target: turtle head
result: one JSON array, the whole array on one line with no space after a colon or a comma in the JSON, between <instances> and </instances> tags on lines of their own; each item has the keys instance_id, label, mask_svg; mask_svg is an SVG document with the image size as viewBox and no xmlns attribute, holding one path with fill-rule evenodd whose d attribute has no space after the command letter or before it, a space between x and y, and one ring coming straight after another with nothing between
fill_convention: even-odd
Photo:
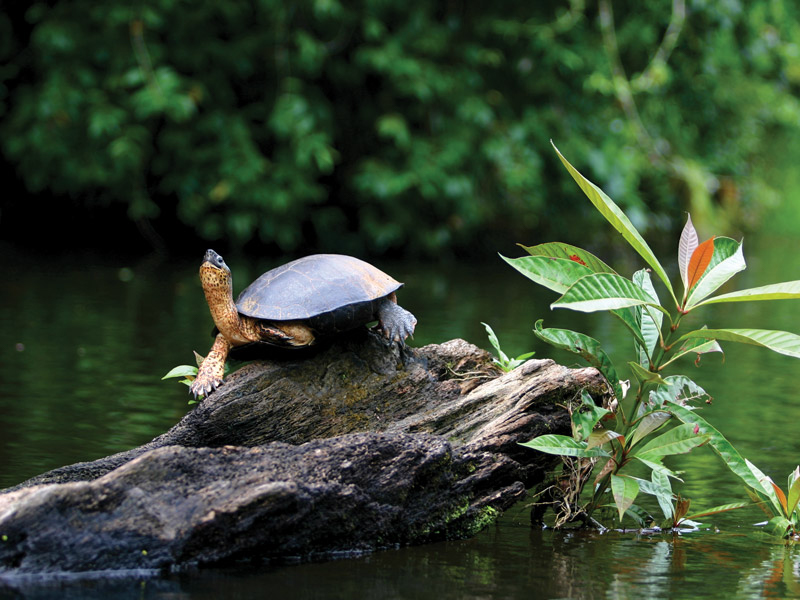
<instances>
[{"instance_id":1,"label":"turtle head","mask_svg":"<svg viewBox=\"0 0 800 600\"><path fill-rule=\"evenodd\" d=\"M232 293L232 281L231 272L222 257L210 248L205 254L199 272L201 283L210 305L220 302L225 302Z\"/></svg>"},{"instance_id":2,"label":"turtle head","mask_svg":"<svg viewBox=\"0 0 800 600\"><path fill-rule=\"evenodd\" d=\"M221 256L212 249L208 249L205 254L201 268L206 266L206 262L211 267L216 269L220 269L230 274L230 270Z\"/></svg>"},{"instance_id":3,"label":"turtle head","mask_svg":"<svg viewBox=\"0 0 800 600\"><path fill-rule=\"evenodd\" d=\"M240 332L241 325L237 309L232 296L232 279L231 272L222 257L210 248L205 254L199 272L202 287L213 319L218 330L230 341L250 341L243 338Z\"/></svg>"},{"instance_id":4,"label":"turtle head","mask_svg":"<svg viewBox=\"0 0 800 600\"><path fill-rule=\"evenodd\" d=\"M232 288L232 283L231 272L222 257L213 250L209 249L205 253L203 261L200 267L200 277L204 290L217 290L221 289Z\"/></svg>"}]
</instances>

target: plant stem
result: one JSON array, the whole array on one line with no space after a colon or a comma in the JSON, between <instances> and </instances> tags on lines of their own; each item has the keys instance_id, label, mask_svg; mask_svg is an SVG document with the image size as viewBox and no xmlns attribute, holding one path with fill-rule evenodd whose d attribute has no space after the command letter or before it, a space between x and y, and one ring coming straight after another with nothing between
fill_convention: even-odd
<instances>
[{"instance_id":1,"label":"plant stem","mask_svg":"<svg viewBox=\"0 0 800 600\"><path fill-rule=\"evenodd\" d=\"M632 424L636 422L639 408L641 404L646 384L643 382L639 382L639 385L634 403L633 408L630 414L630 421L627 425L629 430L632 426ZM627 440L627 437L629 433L627 429L624 434Z\"/></svg>"},{"instance_id":2,"label":"plant stem","mask_svg":"<svg viewBox=\"0 0 800 600\"><path fill-rule=\"evenodd\" d=\"M591 518L594 510L598 507L600 499L607 489L610 484L610 477L613 471L609 471L600 481L595 487L592 497L586 508L586 512L587 518ZM619 467L615 467L615 470Z\"/></svg>"},{"instance_id":3,"label":"plant stem","mask_svg":"<svg viewBox=\"0 0 800 600\"><path fill-rule=\"evenodd\" d=\"M656 372L660 371L662 365L667 353L672 349L672 340L679 327L681 321L686 313L680 312L671 326L669 332L658 349L657 353L654 354L651 371Z\"/></svg>"}]
</instances>

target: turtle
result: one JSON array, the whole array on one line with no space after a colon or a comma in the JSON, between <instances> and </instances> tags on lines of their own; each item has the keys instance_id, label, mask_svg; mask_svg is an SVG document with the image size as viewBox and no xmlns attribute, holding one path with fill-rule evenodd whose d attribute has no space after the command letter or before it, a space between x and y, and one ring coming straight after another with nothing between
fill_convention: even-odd
<instances>
[{"instance_id":1,"label":"turtle","mask_svg":"<svg viewBox=\"0 0 800 600\"><path fill-rule=\"evenodd\" d=\"M208 396L223 383L224 366L231 349L248 345L261 344L288 350L309 347L331 337L377 320L378 328L389 341L403 346L406 338L413 334L417 321L413 314L398 305L395 292L404 285L370 264L355 257L336 254L316 254L297 259L262 274L243 291L234 304L231 272L221 255L208 248L205 254L199 272L203 290L215 325L215 340L189 389L195 398L201 395Z\"/></svg>"}]
</instances>

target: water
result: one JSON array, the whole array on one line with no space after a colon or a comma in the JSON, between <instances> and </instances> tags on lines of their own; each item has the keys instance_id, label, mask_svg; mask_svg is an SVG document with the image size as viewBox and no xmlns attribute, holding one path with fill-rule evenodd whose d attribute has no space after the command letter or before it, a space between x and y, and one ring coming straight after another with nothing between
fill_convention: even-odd
<instances>
[{"instance_id":1,"label":"water","mask_svg":"<svg viewBox=\"0 0 800 600\"><path fill-rule=\"evenodd\" d=\"M6 274L0 282L0 366L0 487L10 486L38 473L68 463L90 460L142 444L170 427L189 409L186 387L159 378L177 364L192 362L192 349L205 353L210 345L211 323L196 276L197 259L186 262L124 259L111 256L30 256L8 246L0 247ZM771 542L752 525L764 516L751 508L706 520L708 528L686 534L642 536L632 533L555 532L530 529L527 507L520 505L474 539L380 552L331 562L206 571L163 577L145 575L58 582L28 581L20 597L211 598L291 597L296 598L591 598L800 597L800 551ZM420 319L413 346L461 337L488 348L481 321L490 322L510 355L532 350L568 365L579 365L576 358L539 343L530 332L534 321L543 317L546 325L584 331L602 340L609 353L623 365L630 343L614 319L548 309L555 296L532 285L500 261L481 265L379 264L406 284L398 299ZM688 360L679 366L716 398L702 413L744 454L781 484L800 459L800 439L795 432L800 412L796 389L800 362L753 347L725 344L725 359L708 354L697 369ZM711 451L704 448L672 466L688 471L682 491L697 509L746 499L741 486ZM750 269L734 278L735 289L800 278L796 239L751 235L744 248ZM692 325L799 330L797 302L727 304L706 311ZM239 289L272 264L236 258L229 260ZM638 266L624 255L613 262L625 273Z\"/></svg>"}]
</instances>

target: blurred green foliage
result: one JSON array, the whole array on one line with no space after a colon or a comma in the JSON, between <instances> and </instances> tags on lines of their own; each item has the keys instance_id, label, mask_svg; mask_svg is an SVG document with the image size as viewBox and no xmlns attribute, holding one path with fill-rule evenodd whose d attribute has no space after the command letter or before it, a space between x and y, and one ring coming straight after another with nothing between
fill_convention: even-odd
<instances>
[{"instance_id":1,"label":"blurred green foliage","mask_svg":"<svg viewBox=\"0 0 800 600\"><path fill-rule=\"evenodd\" d=\"M697 222L725 213L747 219L770 197L769 183L749 178L748 166L769 133L797 130L800 114L796 95L800 83L799 8L788 0L699 0L647 3L611 1L451 3L323 0L228 2L172 0L127 3L63 0L29 5L22 24L0 14L0 135L2 150L30 191L75 198L86 204L125 203L130 218L158 223L168 210L208 241L224 238L234 245L257 243L285 251L319 248L355 252L431 255L504 240L531 239L531 232L564 230L576 220L561 201L566 184L548 148L551 138L628 212L639 227L664 226L690 207Z\"/></svg>"}]
</instances>

